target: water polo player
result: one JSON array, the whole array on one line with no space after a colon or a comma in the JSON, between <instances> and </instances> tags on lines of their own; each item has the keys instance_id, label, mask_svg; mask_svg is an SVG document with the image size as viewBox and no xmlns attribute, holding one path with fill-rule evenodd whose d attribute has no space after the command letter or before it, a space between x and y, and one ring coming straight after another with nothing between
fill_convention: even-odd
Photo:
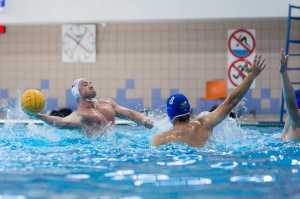
<instances>
[{"instance_id":1,"label":"water polo player","mask_svg":"<svg viewBox=\"0 0 300 199\"><path fill-rule=\"evenodd\" d=\"M36 117L40 119L49 124L59 128L78 129L84 129L88 136L92 136L96 132L100 132L104 127L110 126L114 124L116 116L123 119L127 119L131 120L148 128L152 128L154 123L142 114L137 112L121 106L111 99L107 98L99 99L95 99L96 95L96 92L91 82L85 78L81 78L74 81L71 91L74 97L78 104L78 109L66 117L51 116L41 113L37 113Z\"/></svg>"},{"instance_id":2,"label":"water polo player","mask_svg":"<svg viewBox=\"0 0 300 199\"><path fill-rule=\"evenodd\" d=\"M190 120L190 106L187 98L183 94L178 94L170 96L166 103L167 107L167 112L170 119L173 125L173 128L165 132L157 134L152 140L150 144L152 146L162 145L169 142L179 142L186 143L191 146L196 147L203 147L213 132L213 128L223 121L246 94L255 78L259 75L266 65L264 63L265 60L261 60L261 55L257 56L256 54L253 64L252 68L248 68L247 62L245 62L245 66L249 72L248 76L244 78L243 82L230 93L226 100L213 111L203 115L199 115L194 121Z\"/></svg>"},{"instance_id":3,"label":"water polo player","mask_svg":"<svg viewBox=\"0 0 300 199\"><path fill-rule=\"evenodd\" d=\"M281 136L281 141L300 141L300 114L299 110L300 100L300 90L298 90L294 91L294 89L287 73L287 67L288 55L284 55L283 49L281 49L281 55L279 71L281 79L283 91L283 94L285 101L286 108L288 116L286 119L284 127Z\"/></svg>"}]
</instances>

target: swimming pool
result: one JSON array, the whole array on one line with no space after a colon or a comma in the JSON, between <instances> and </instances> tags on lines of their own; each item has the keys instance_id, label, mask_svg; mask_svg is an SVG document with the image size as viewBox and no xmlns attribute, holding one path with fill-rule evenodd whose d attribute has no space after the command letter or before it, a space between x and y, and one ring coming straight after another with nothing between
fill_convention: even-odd
<instances>
[{"instance_id":1,"label":"swimming pool","mask_svg":"<svg viewBox=\"0 0 300 199\"><path fill-rule=\"evenodd\" d=\"M136 126L118 126L107 136L98 140L86 139L76 131L58 130L46 125L41 126L33 124L25 125L6 124L1 126L0 137L0 198L76 198L129 198L133 199L148 198L286 198L300 198L300 178L299 174L300 166L300 145L296 142L280 143L280 127L256 127L251 126L241 127L237 126L234 120L226 121L216 128L213 137L204 148L193 148L183 144L169 144L155 148L149 147L149 141L156 132L162 131L170 127L167 120L158 120L153 130L149 130Z\"/></svg>"}]
</instances>

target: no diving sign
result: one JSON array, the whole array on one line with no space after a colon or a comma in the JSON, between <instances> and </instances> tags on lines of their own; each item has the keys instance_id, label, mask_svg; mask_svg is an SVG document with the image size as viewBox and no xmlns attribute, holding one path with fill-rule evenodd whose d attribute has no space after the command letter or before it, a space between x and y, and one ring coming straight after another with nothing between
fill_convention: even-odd
<instances>
[{"instance_id":1,"label":"no diving sign","mask_svg":"<svg viewBox=\"0 0 300 199\"><path fill-rule=\"evenodd\" d=\"M227 82L228 88L234 88L238 86L248 74L244 66L246 60L251 68L255 53L256 42L255 37L255 30L251 29L250 30L242 29L236 30L228 30L228 63L227 67L228 71L227 75L228 75ZM255 83L254 81L250 88L255 88Z\"/></svg>"},{"instance_id":2,"label":"no diving sign","mask_svg":"<svg viewBox=\"0 0 300 199\"><path fill-rule=\"evenodd\" d=\"M242 29L239 29L230 34L228 41L228 49L230 50L231 54L237 57L238 58L242 58L247 57L252 54L255 48L256 43L253 35L250 31Z\"/></svg>"}]
</instances>

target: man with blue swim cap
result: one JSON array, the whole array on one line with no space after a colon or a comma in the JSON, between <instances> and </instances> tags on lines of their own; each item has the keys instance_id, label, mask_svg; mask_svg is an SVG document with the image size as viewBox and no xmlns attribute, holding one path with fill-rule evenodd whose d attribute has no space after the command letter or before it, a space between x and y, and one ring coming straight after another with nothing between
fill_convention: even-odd
<instances>
[{"instance_id":1,"label":"man with blue swim cap","mask_svg":"<svg viewBox=\"0 0 300 199\"><path fill-rule=\"evenodd\" d=\"M72 128L85 130L88 136L92 136L96 132L102 130L103 128L115 124L115 116L125 119L131 120L148 128L152 128L154 123L142 114L132 110L126 108L119 105L111 99L107 98L99 99L95 99L96 93L91 82L85 78L80 78L75 80L72 86L71 91L74 97L78 104L78 109L66 117L51 116L44 114L38 113L37 116L44 121L49 124L61 128L65 128L72 129Z\"/></svg>"},{"instance_id":2,"label":"man with blue swim cap","mask_svg":"<svg viewBox=\"0 0 300 199\"><path fill-rule=\"evenodd\" d=\"M190 112L190 105L187 98L182 94L176 94L169 97L166 104L167 106L167 113L169 117L171 122L172 122L177 118L181 118L179 119L186 118L182 116L188 116L189 118Z\"/></svg>"},{"instance_id":3,"label":"man with blue swim cap","mask_svg":"<svg viewBox=\"0 0 300 199\"><path fill-rule=\"evenodd\" d=\"M281 55L279 71L280 73L283 91L283 94L285 101L286 108L288 116L286 119L284 127L281 136L281 141L300 141L300 114L299 110L300 106L300 90L298 90L294 91L294 89L287 73L287 67L288 55L284 55L283 49L281 49Z\"/></svg>"},{"instance_id":4,"label":"man with blue swim cap","mask_svg":"<svg viewBox=\"0 0 300 199\"><path fill-rule=\"evenodd\" d=\"M171 142L179 142L186 143L193 147L203 147L212 134L213 132L213 128L223 121L231 112L234 107L236 107L246 94L255 78L257 77L266 66L264 63L265 59L262 60L261 55L256 55L251 68L248 68L248 64L249 63L245 62L245 67L249 72L248 76L245 77L242 83L233 90L222 104L218 106L215 110L204 115L200 115L194 120L190 120L190 105L187 98L184 95L180 94L171 95L168 99L166 103L167 107L167 113L170 120L173 125L173 128L169 130L155 135L150 144L152 146L156 146L165 144Z\"/></svg>"}]
</instances>

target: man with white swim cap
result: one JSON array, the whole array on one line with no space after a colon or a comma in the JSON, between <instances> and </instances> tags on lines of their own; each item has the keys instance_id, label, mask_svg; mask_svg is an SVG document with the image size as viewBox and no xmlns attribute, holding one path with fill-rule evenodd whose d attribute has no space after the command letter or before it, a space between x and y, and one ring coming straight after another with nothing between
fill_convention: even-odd
<instances>
[{"instance_id":1,"label":"man with white swim cap","mask_svg":"<svg viewBox=\"0 0 300 199\"><path fill-rule=\"evenodd\" d=\"M194 121L190 120L190 106L188 100L185 96L181 94L177 94L170 96L166 103L167 107L167 112L171 122L173 124L173 128L169 130L155 135L150 144L152 146L156 146L165 144L171 142L179 142L186 143L193 147L203 147L212 134L213 132L213 128L223 121L230 113L235 106L240 102L246 94L255 78L257 77L266 66L264 63L265 59L261 60L261 55L256 55L252 67L248 69L248 64L249 63L245 62L245 67L249 73L244 79L242 83L235 88L229 95L223 103L218 106L215 110L204 115L199 115Z\"/></svg>"},{"instance_id":2,"label":"man with white swim cap","mask_svg":"<svg viewBox=\"0 0 300 199\"><path fill-rule=\"evenodd\" d=\"M283 49L281 49L281 55L279 71L280 73L283 91L283 94L285 101L286 108L288 116L286 119L284 127L281 136L281 141L300 141L300 114L299 110L300 106L300 90L298 90L294 91L294 89L287 73L287 67L288 55L284 55Z\"/></svg>"},{"instance_id":3,"label":"man with white swim cap","mask_svg":"<svg viewBox=\"0 0 300 199\"><path fill-rule=\"evenodd\" d=\"M74 81L71 91L78 104L78 109L66 117L51 116L44 114L38 113L37 117L49 124L60 128L64 128L73 129L71 128L84 129L88 136L92 136L94 132L96 132L107 126L115 123L115 117L117 116L125 119L129 119L148 128L152 128L154 123L142 114L137 112L118 105L116 102L111 99L107 98L99 99L95 99L96 93L91 82L85 78L81 78Z\"/></svg>"}]
</instances>

